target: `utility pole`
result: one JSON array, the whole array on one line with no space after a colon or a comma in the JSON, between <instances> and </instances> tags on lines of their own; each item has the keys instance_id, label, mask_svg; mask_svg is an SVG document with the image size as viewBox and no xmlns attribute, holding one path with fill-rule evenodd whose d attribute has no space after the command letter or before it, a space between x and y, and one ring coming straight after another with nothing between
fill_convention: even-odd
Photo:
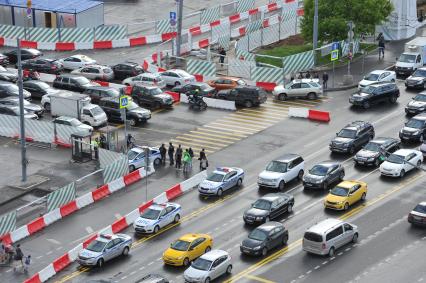
<instances>
[{"instance_id":1,"label":"utility pole","mask_svg":"<svg viewBox=\"0 0 426 283\"><path fill-rule=\"evenodd\" d=\"M317 49L318 41L318 0L314 0L314 18L313 35L313 48L314 50Z\"/></svg>"},{"instance_id":2,"label":"utility pole","mask_svg":"<svg viewBox=\"0 0 426 283\"><path fill-rule=\"evenodd\" d=\"M18 37L17 42L17 46L18 50L17 54L18 76L19 98L19 102L20 124L20 134L21 156L21 160L22 176L21 181L26 183L27 179L27 167L26 150L25 127L24 109L23 84L22 72L21 57L21 51L20 40Z\"/></svg>"},{"instance_id":3,"label":"utility pole","mask_svg":"<svg viewBox=\"0 0 426 283\"><path fill-rule=\"evenodd\" d=\"M185 0L176 0L177 4L177 28L176 47L176 55L177 57L176 62L179 67L180 64L180 58L181 43L182 27L183 7L183 1Z\"/></svg>"}]
</instances>

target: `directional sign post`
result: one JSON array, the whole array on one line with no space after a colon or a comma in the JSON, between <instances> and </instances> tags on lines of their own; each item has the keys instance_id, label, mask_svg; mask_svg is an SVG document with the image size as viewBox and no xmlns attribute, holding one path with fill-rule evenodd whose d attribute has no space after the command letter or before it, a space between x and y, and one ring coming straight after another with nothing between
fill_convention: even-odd
<instances>
[{"instance_id":1,"label":"directional sign post","mask_svg":"<svg viewBox=\"0 0 426 283\"><path fill-rule=\"evenodd\" d=\"M176 12L172 11L170 13L170 18L169 16L170 20L170 24L171 26L175 26L176 24L177 16Z\"/></svg>"},{"instance_id":2,"label":"directional sign post","mask_svg":"<svg viewBox=\"0 0 426 283\"><path fill-rule=\"evenodd\" d=\"M124 124L124 132L125 136L124 137L124 141L126 152L127 153L127 115L126 110L129 104L130 97L128 96L120 96L119 100L120 104L120 108L122 117Z\"/></svg>"},{"instance_id":3,"label":"directional sign post","mask_svg":"<svg viewBox=\"0 0 426 283\"><path fill-rule=\"evenodd\" d=\"M32 11L31 6L32 8L32 2L31 0L27 0L27 11L26 9L27 18L30 19L32 15Z\"/></svg>"},{"instance_id":4,"label":"directional sign post","mask_svg":"<svg viewBox=\"0 0 426 283\"><path fill-rule=\"evenodd\" d=\"M335 69L335 61L339 59L339 42L333 42L332 44L332 48L330 56L330 59L332 62L333 75L332 86L334 89L334 85Z\"/></svg>"}]
</instances>

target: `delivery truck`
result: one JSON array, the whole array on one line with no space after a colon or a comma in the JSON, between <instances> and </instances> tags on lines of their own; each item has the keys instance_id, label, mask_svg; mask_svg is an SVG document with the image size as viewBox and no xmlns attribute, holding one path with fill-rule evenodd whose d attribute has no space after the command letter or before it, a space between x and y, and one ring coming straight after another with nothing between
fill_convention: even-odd
<instances>
[{"instance_id":1,"label":"delivery truck","mask_svg":"<svg viewBox=\"0 0 426 283\"><path fill-rule=\"evenodd\" d=\"M397 59L395 66L395 71L397 75L410 75L416 70L421 67L423 67L426 63L426 37L422 36L419 36L410 41L405 44L404 52Z\"/></svg>"},{"instance_id":2,"label":"delivery truck","mask_svg":"<svg viewBox=\"0 0 426 283\"><path fill-rule=\"evenodd\" d=\"M105 125L107 122L107 117L104 111L98 105L92 104L89 96L82 94L69 92L65 94L54 94L50 95L50 101L51 115L54 117L61 116L65 116L69 117L76 118L82 122L91 126L94 127Z\"/></svg>"}]
</instances>

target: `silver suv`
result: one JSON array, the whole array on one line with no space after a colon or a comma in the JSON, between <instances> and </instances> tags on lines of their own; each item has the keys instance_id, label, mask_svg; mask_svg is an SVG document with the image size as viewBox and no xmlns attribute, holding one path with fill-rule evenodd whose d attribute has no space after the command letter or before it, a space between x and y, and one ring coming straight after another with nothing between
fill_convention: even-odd
<instances>
[{"instance_id":1,"label":"silver suv","mask_svg":"<svg viewBox=\"0 0 426 283\"><path fill-rule=\"evenodd\" d=\"M288 84L284 86L285 85L279 85L275 87L272 93L274 98L280 100L285 100L291 97L299 97L311 99L316 99L323 95L323 90L321 85L318 79L302 79L300 80L294 80Z\"/></svg>"},{"instance_id":2,"label":"silver suv","mask_svg":"<svg viewBox=\"0 0 426 283\"><path fill-rule=\"evenodd\" d=\"M267 166L265 170L260 173L258 179L258 184L259 188L275 188L280 190L284 190L285 184L297 178L300 180L302 180L304 172L304 161L302 157L296 154L286 154L279 159L271 161Z\"/></svg>"}]
</instances>

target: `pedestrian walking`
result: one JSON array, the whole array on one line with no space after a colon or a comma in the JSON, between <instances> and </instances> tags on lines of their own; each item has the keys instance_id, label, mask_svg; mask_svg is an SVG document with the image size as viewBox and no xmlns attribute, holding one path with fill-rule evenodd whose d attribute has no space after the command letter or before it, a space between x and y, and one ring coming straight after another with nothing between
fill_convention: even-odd
<instances>
[{"instance_id":1,"label":"pedestrian walking","mask_svg":"<svg viewBox=\"0 0 426 283\"><path fill-rule=\"evenodd\" d=\"M164 142L160 147L159 149L161 157L161 161L163 165L165 164L166 160L166 153L167 151L165 147Z\"/></svg>"},{"instance_id":2,"label":"pedestrian walking","mask_svg":"<svg viewBox=\"0 0 426 283\"><path fill-rule=\"evenodd\" d=\"M205 155L201 158L200 163L200 171L203 171L207 169L208 165L208 161Z\"/></svg>"},{"instance_id":3,"label":"pedestrian walking","mask_svg":"<svg viewBox=\"0 0 426 283\"><path fill-rule=\"evenodd\" d=\"M20 247L20 244L18 244L15 250L14 260L13 269L14 273L16 271L18 267L24 268L23 267L23 258L24 256L22 251Z\"/></svg>"},{"instance_id":4,"label":"pedestrian walking","mask_svg":"<svg viewBox=\"0 0 426 283\"><path fill-rule=\"evenodd\" d=\"M327 82L328 82L329 77L327 72L324 72L322 76L323 84L323 88L326 89L328 88Z\"/></svg>"},{"instance_id":5,"label":"pedestrian walking","mask_svg":"<svg viewBox=\"0 0 426 283\"><path fill-rule=\"evenodd\" d=\"M191 168L192 158L190 154L188 149L186 149L183 155L183 171L185 172L189 172Z\"/></svg>"},{"instance_id":6,"label":"pedestrian walking","mask_svg":"<svg viewBox=\"0 0 426 283\"><path fill-rule=\"evenodd\" d=\"M173 166L174 164L174 151L175 153L174 147L170 141L169 143L168 154L169 156L170 166Z\"/></svg>"},{"instance_id":7,"label":"pedestrian walking","mask_svg":"<svg viewBox=\"0 0 426 283\"><path fill-rule=\"evenodd\" d=\"M311 74L310 74L309 70L308 70L305 75L306 80L307 79L310 79L311 78Z\"/></svg>"},{"instance_id":8,"label":"pedestrian walking","mask_svg":"<svg viewBox=\"0 0 426 283\"><path fill-rule=\"evenodd\" d=\"M200 166L200 170L202 170L201 168L202 168L201 164L203 159L207 160L205 150L203 147L201 151L200 151L198 160L200 161Z\"/></svg>"},{"instance_id":9,"label":"pedestrian walking","mask_svg":"<svg viewBox=\"0 0 426 283\"><path fill-rule=\"evenodd\" d=\"M175 168L180 169L182 165L182 159L183 151L181 146L179 143L178 149L177 147L175 157L176 161Z\"/></svg>"},{"instance_id":10,"label":"pedestrian walking","mask_svg":"<svg viewBox=\"0 0 426 283\"><path fill-rule=\"evenodd\" d=\"M99 140L99 144L100 148L105 149L107 149L107 143L105 135L102 133L101 132Z\"/></svg>"},{"instance_id":11,"label":"pedestrian walking","mask_svg":"<svg viewBox=\"0 0 426 283\"><path fill-rule=\"evenodd\" d=\"M31 264L31 255L27 255L29 256L25 257L24 266L23 265L24 272L28 272L30 264Z\"/></svg>"},{"instance_id":12,"label":"pedestrian walking","mask_svg":"<svg viewBox=\"0 0 426 283\"><path fill-rule=\"evenodd\" d=\"M191 147L189 147L188 151L191 158L190 169L191 171L192 169L192 160L194 157L194 153Z\"/></svg>"},{"instance_id":13,"label":"pedestrian walking","mask_svg":"<svg viewBox=\"0 0 426 283\"><path fill-rule=\"evenodd\" d=\"M382 59L384 59L385 44L385 40L383 35L381 32L378 37L378 42L379 56L379 60Z\"/></svg>"},{"instance_id":14,"label":"pedestrian walking","mask_svg":"<svg viewBox=\"0 0 426 283\"><path fill-rule=\"evenodd\" d=\"M220 58L219 58L221 66L223 66L226 55L226 52L224 48L222 46L219 52L220 56Z\"/></svg>"},{"instance_id":15,"label":"pedestrian walking","mask_svg":"<svg viewBox=\"0 0 426 283\"><path fill-rule=\"evenodd\" d=\"M99 156L99 141L97 137L95 139L91 141L91 144L93 148L94 152L94 156L95 160L98 160Z\"/></svg>"}]
</instances>

